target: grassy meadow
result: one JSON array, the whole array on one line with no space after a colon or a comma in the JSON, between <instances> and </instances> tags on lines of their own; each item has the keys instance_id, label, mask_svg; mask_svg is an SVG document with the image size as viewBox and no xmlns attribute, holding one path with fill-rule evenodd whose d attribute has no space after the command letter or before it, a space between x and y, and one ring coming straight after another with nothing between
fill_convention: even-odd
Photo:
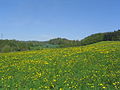
<instances>
[{"instance_id":1,"label":"grassy meadow","mask_svg":"<svg viewBox=\"0 0 120 90\"><path fill-rule=\"evenodd\" d=\"M0 90L120 90L120 42L118 41L105 41L85 46L75 47L46 49L33 51L11 52L13 53L0 53Z\"/></svg>"}]
</instances>

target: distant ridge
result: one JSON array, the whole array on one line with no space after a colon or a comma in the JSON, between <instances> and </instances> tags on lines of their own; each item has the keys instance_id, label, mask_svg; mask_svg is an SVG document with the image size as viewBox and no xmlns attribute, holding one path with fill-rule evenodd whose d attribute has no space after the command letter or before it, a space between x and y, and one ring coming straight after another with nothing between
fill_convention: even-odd
<instances>
[{"instance_id":1,"label":"distant ridge","mask_svg":"<svg viewBox=\"0 0 120 90\"><path fill-rule=\"evenodd\" d=\"M10 40L2 40L1 38L0 43L0 52L12 52L21 51L34 50L38 50L46 48L56 48L71 47L82 46L91 44L103 41L120 41L120 30L116 30L118 31L111 32L99 33L93 34L81 40L69 40L65 38L55 38L48 41L26 41Z\"/></svg>"},{"instance_id":2,"label":"distant ridge","mask_svg":"<svg viewBox=\"0 0 120 90\"><path fill-rule=\"evenodd\" d=\"M120 30L116 30L118 31L111 32L99 33L93 34L85 38L80 41L81 43L81 45L86 45L91 44L102 41L120 41Z\"/></svg>"}]
</instances>

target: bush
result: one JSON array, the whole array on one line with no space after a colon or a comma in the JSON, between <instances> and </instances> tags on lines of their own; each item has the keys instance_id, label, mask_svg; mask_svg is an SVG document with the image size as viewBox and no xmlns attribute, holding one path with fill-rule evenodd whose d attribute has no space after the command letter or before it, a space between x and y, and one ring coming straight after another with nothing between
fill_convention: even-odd
<instances>
[{"instance_id":1,"label":"bush","mask_svg":"<svg viewBox=\"0 0 120 90\"><path fill-rule=\"evenodd\" d=\"M5 45L1 50L1 52L6 53L7 52L11 52L11 47L9 45Z\"/></svg>"}]
</instances>

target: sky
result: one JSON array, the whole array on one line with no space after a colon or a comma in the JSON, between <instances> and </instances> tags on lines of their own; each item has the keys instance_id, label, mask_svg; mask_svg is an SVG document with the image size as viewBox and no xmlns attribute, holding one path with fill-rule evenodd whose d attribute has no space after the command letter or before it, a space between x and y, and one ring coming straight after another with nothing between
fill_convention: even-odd
<instances>
[{"instance_id":1,"label":"sky","mask_svg":"<svg viewBox=\"0 0 120 90\"><path fill-rule=\"evenodd\" d=\"M50 39L59 37L64 38L66 38L72 40L80 40L92 34L97 33L105 32L109 32L120 29L120 0L0 0L0 33L2 34L0 38L4 39L8 39L25 40L25 41L30 40L45 41Z\"/></svg>"}]
</instances>

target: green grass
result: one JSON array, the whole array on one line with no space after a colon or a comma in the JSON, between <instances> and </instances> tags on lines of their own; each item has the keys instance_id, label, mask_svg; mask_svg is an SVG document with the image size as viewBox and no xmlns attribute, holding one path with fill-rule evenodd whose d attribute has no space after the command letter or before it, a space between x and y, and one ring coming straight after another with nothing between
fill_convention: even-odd
<instances>
[{"instance_id":1,"label":"green grass","mask_svg":"<svg viewBox=\"0 0 120 90\"><path fill-rule=\"evenodd\" d=\"M77 47L50 49L46 49L35 51L28 51L12 53L1 53L0 56L0 89L3 90L105 90L119 90L120 88L120 42L112 41L113 42L107 41L106 42L102 42L85 46Z\"/></svg>"}]
</instances>

